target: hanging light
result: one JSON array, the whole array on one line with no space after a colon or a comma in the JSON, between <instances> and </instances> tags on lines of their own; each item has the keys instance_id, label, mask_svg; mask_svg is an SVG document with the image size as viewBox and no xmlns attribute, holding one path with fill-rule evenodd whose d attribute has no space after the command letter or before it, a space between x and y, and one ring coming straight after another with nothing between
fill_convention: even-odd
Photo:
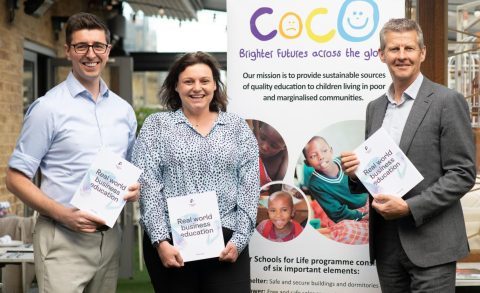
<instances>
[{"instance_id":1,"label":"hanging light","mask_svg":"<svg viewBox=\"0 0 480 293\"><path fill-rule=\"evenodd\" d=\"M161 6L158 10L158 14L163 17L165 14L165 9L162 7Z\"/></svg>"}]
</instances>

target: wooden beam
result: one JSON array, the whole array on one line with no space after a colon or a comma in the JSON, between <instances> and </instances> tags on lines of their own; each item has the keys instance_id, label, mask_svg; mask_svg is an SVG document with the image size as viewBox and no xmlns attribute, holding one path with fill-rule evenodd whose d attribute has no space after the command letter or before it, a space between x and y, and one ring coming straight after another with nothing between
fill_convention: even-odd
<instances>
[{"instance_id":1,"label":"wooden beam","mask_svg":"<svg viewBox=\"0 0 480 293\"><path fill-rule=\"evenodd\" d=\"M447 13L448 7L448 0L417 0L417 16L418 22L423 30L424 40L427 50L426 59L422 65L422 73L427 77L433 81L447 86L447 62L448 46L447 41L448 17Z\"/></svg>"}]
</instances>

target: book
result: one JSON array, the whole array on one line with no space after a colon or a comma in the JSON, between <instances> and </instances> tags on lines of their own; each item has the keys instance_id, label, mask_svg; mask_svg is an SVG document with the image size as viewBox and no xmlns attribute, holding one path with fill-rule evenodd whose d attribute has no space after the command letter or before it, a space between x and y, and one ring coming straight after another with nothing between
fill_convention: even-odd
<instances>
[{"instance_id":1,"label":"book","mask_svg":"<svg viewBox=\"0 0 480 293\"><path fill-rule=\"evenodd\" d=\"M172 232L173 243L179 250L184 262L217 257L225 247L216 193L212 191L207 192L167 198L170 224Z\"/></svg>"},{"instance_id":2,"label":"book","mask_svg":"<svg viewBox=\"0 0 480 293\"><path fill-rule=\"evenodd\" d=\"M108 227L113 227L126 202L123 198L128 191L128 187L137 182L142 171L138 168L121 157L103 148L97 155L89 168L71 200L70 204L80 209L93 214L103 219Z\"/></svg>"},{"instance_id":3,"label":"book","mask_svg":"<svg viewBox=\"0 0 480 293\"><path fill-rule=\"evenodd\" d=\"M373 197L376 194L386 194L401 197L423 180L423 177L407 157L389 135L384 128L380 128L364 142L358 147L354 151L360 163L355 174Z\"/></svg>"}]
</instances>

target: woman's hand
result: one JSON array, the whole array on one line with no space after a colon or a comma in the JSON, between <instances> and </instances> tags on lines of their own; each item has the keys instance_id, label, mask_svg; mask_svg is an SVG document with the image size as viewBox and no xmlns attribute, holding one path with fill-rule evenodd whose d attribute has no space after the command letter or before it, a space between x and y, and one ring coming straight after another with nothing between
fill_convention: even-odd
<instances>
[{"instance_id":1,"label":"woman's hand","mask_svg":"<svg viewBox=\"0 0 480 293\"><path fill-rule=\"evenodd\" d=\"M236 247L233 243L229 241L226 246L222 251L220 254L219 259L221 261L227 262L231 262L232 263L236 261L238 257L238 252Z\"/></svg>"},{"instance_id":2,"label":"woman's hand","mask_svg":"<svg viewBox=\"0 0 480 293\"><path fill-rule=\"evenodd\" d=\"M163 265L167 268L179 268L184 266L183 258L181 256L178 250L167 241L162 241L157 247L157 252L161 260Z\"/></svg>"}]
</instances>

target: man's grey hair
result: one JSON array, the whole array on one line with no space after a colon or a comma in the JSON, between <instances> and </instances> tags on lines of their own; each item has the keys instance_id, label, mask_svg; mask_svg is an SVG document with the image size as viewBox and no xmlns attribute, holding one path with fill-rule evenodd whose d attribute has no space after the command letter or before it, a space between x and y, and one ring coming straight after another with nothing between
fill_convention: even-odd
<instances>
[{"instance_id":1,"label":"man's grey hair","mask_svg":"<svg viewBox=\"0 0 480 293\"><path fill-rule=\"evenodd\" d=\"M420 27L417 22L411 19L403 18L394 18L386 22L381 30L379 34L380 38L380 49L383 51L386 45L385 42L385 36L387 32L401 32L416 31L417 35L417 42L421 50L424 48L424 42L423 33Z\"/></svg>"}]
</instances>

